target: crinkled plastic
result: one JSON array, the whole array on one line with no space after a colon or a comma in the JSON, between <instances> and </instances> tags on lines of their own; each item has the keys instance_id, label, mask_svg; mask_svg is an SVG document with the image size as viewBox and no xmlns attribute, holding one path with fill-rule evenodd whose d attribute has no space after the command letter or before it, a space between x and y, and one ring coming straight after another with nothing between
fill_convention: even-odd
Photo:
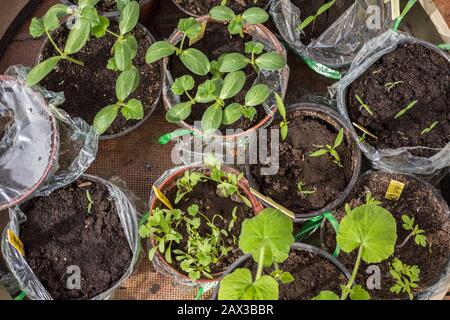
<instances>
[{"instance_id":1,"label":"crinkled plastic","mask_svg":"<svg viewBox=\"0 0 450 320\"><path fill-rule=\"evenodd\" d=\"M26 258L21 255L8 241L6 231L10 228L20 239L20 224L26 221L26 215L21 211L19 207L9 209L10 221L3 232L1 246L3 255L9 268L18 281L22 290L26 293L27 297L33 300L52 300L51 296L37 278L27 263ZM132 273L135 265L139 257L140 249L140 242L138 232L138 213L134 205L129 199L125 192L120 189L115 183L90 175L81 175L82 178L106 185L110 193L112 199L114 199L118 214L123 227L124 232L133 254L132 260L128 268L120 280L112 287L106 291L92 298L92 300L101 300L108 299L113 293ZM45 196L62 187L58 182L53 185L49 185L39 193L35 195L36 197Z\"/></svg>"},{"instance_id":2,"label":"crinkled plastic","mask_svg":"<svg viewBox=\"0 0 450 320\"><path fill-rule=\"evenodd\" d=\"M95 159L98 146L98 137L93 129L85 121L80 118L73 119L57 106L64 102L64 93L55 93L38 86L31 88L25 85L24 81L30 69L22 66L12 66L6 71L6 75L0 78L0 114L11 113L14 117L14 122L7 131L0 143L0 209L14 206L29 197L39 188L46 184L56 184L65 185L77 179L89 166Z\"/></svg>"},{"instance_id":3,"label":"crinkled plastic","mask_svg":"<svg viewBox=\"0 0 450 320\"><path fill-rule=\"evenodd\" d=\"M285 42L299 55L313 60L318 63L334 68L341 68L349 65L352 61L365 42L381 34L392 26L393 22L391 18L391 5L389 1L386 5L384 0L358 0L317 39L313 39L307 46L302 43L303 31L296 31L297 28L306 17L302 13L299 8L292 4L290 0L273 0L270 11L273 20Z\"/></svg>"},{"instance_id":4,"label":"crinkled plastic","mask_svg":"<svg viewBox=\"0 0 450 320\"><path fill-rule=\"evenodd\" d=\"M358 54L344 78L330 88L330 92L337 101L337 105L340 112L350 124L351 122L347 109L347 92L350 85L355 80L384 55L395 50L400 45L406 43L417 43L429 48L445 57L450 62L450 57L440 49L433 45L405 34L389 30L380 36L368 42ZM366 141L359 141L358 144L366 156L373 164L375 168L394 172L410 174L429 175L437 171L450 165L450 143L433 156L429 158L420 157L412 155L408 150L428 148L420 146L412 147L405 147L394 149L376 149ZM352 133L357 140L359 140L355 127L351 126Z\"/></svg>"}]
</instances>

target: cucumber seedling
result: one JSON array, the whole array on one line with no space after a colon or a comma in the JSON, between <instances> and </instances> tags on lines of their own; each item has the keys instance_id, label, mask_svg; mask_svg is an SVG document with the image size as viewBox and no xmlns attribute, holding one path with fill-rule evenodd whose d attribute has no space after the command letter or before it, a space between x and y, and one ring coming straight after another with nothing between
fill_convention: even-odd
<instances>
[{"instance_id":1,"label":"cucumber seedling","mask_svg":"<svg viewBox=\"0 0 450 320\"><path fill-rule=\"evenodd\" d=\"M374 116L374 114L370 107L365 103L359 95L355 95L356 100L358 101L360 105L359 109L361 112L363 108L372 116Z\"/></svg>"},{"instance_id":2,"label":"cucumber seedling","mask_svg":"<svg viewBox=\"0 0 450 320\"><path fill-rule=\"evenodd\" d=\"M333 162L340 167L342 167L341 160L341 158L339 154L336 149L342 144L344 137L344 130L345 129L341 128L333 144L333 145L328 144L324 146L316 146L321 149L309 154L309 157L318 158L316 157L321 157L327 155L331 155L332 159L333 157Z\"/></svg>"},{"instance_id":3,"label":"cucumber seedling","mask_svg":"<svg viewBox=\"0 0 450 320\"><path fill-rule=\"evenodd\" d=\"M317 11L315 15L308 16L308 17L304 19L300 25L298 26L296 30L298 31L302 31L308 26L312 23L321 15L327 11L331 9L331 7L335 4L336 0L331 0L320 7Z\"/></svg>"}]
</instances>

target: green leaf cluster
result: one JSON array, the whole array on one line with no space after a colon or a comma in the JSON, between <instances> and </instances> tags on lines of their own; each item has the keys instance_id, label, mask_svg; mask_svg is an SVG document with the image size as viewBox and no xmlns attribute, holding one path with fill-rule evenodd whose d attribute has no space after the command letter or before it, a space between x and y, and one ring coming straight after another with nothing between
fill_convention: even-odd
<instances>
[{"instance_id":1,"label":"green leaf cluster","mask_svg":"<svg viewBox=\"0 0 450 320\"><path fill-rule=\"evenodd\" d=\"M302 31L308 26L312 23L322 14L329 10L335 4L336 0L331 0L320 7L317 11L315 15L308 16L308 17L303 20L301 24L297 27L297 31Z\"/></svg>"},{"instance_id":2,"label":"green leaf cluster","mask_svg":"<svg viewBox=\"0 0 450 320\"><path fill-rule=\"evenodd\" d=\"M391 292L396 294L405 293L409 295L410 300L413 300L413 289L418 288L418 284L420 280L420 273L421 271L419 267L415 265L410 266L404 263L398 258L395 258L390 266L389 272L395 281L395 283L390 289Z\"/></svg>"},{"instance_id":3,"label":"green leaf cluster","mask_svg":"<svg viewBox=\"0 0 450 320\"><path fill-rule=\"evenodd\" d=\"M412 237L414 237L415 243L419 246L426 247L427 243L427 238L425 235L425 230L421 229L418 224L415 224L415 218L413 217L411 218L407 215L402 215L402 220L403 222L402 227L407 231L411 231L410 236L409 234L408 239Z\"/></svg>"},{"instance_id":4,"label":"green leaf cluster","mask_svg":"<svg viewBox=\"0 0 450 320\"><path fill-rule=\"evenodd\" d=\"M342 144L344 137L344 130L345 129L341 128L338 133L334 142L333 145L328 144L324 146L318 146L318 150L314 152L309 154L309 157L321 157L327 155L331 155L332 159L333 157L333 162L340 167L342 167L341 161L341 157L336 149Z\"/></svg>"},{"instance_id":5,"label":"green leaf cluster","mask_svg":"<svg viewBox=\"0 0 450 320\"><path fill-rule=\"evenodd\" d=\"M233 10L228 7L221 5L222 6L217 6L211 9L209 13L212 19L228 23L228 30L231 36L234 35L239 35L244 38L244 25L248 24L252 25L265 23L269 19L269 15L266 11L262 9L257 7L253 7L248 9L241 14L235 14Z\"/></svg>"}]
</instances>

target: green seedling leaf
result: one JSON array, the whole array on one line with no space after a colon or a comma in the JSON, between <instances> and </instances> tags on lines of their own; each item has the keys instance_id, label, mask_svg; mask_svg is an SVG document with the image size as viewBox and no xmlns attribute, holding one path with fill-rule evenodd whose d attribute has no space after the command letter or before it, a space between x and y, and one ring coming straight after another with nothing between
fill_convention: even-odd
<instances>
[{"instance_id":1,"label":"green seedling leaf","mask_svg":"<svg viewBox=\"0 0 450 320\"><path fill-rule=\"evenodd\" d=\"M266 275L263 276L254 282L253 281L251 272L247 269L237 269L231 274L226 276L221 282L218 296L219 300L278 300L279 288L277 281L271 277Z\"/></svg>"},{"instance_id":2,"label":"green seedling leaf","mask_svg":"<svg viewBox=\"0 0 450 320\"><path fill-rule=\"evenodd\" d=\"M100 18L97 11L94 7L86 7L82 10L81 17L89 21L91 27L91 31L92 33L92 29L97 26L101 23Z\"/></svg>"},{"instance_id":3,"label":"green seedling leaf","mask_svg":"<svg viewBox=\"0 0 450 320\"><path fill-rule=\"evenodd\" d=\"M79 19L75 24L70 32L65 46L64 53L70 55L78 52L84 47L86 43L89 38L90 32L90 24L87 20L83 19Z\"/></svg>"},{"instance_id":4,"label":"green seedling leaf","mask_svg":"<svg viewBox=\"0 0 450 320\"><path fill-rule=\"evenodd\" d=\"M278 53L274 52L269 52L264 54L263 54L256 59L255 62L258 67L263 70L276 71L280 70L286 65L286 61L283 56Z\"/></svg>"},{"instance_id":5,"label":"green seedling leaf","mask_svg":"<svg viewBox=\"0 0 450 320\"><path fill-rule=\"evenodd\" d=\"M59 27L60 23L59 19L64 16L70 13L70 11L71 11L69 7L63 4L57 4L53 6L52 6L42 18L43 24L47 30L51 32L55 30Z\"/></svg>"},{"instance_id":6,"label":"green seedling leaf","mask_svg":"<svg viewBox=\"0 0 450 320\"><path fill-rule=\"evenodd\" d=\"M230 21L235 18L235 14L232 9L229 8L225 6L216 6L210 10L209 15L210 15L212 19L220 21Z\"/></svg>"},{"instance_id":7,"label":"green seedling leaf","mask_svg":"<svg viewBox=\"0 0 450 320\"><path fill-rule=\"evenodd\" d=\"M223 73L235 72L244 68L252 61L240 53L229 53L231 54L226 54L223 58L220 65L219 71Z\"/></svg>"},{"instance_id":8,"label":"green seedling leaf","mask_svg":"<svg viewBox=\"0 0 450 320\"><path fill-rule=\"evenodd\" d=\"M195 100L200 103L207 103L211 102L215 100L217 96L216 93L216 87L215 83L217 83L213 80L208 80L198 86L197 94L196 95Z\"/></svg>"},{"instance_id":9,"label":"green seedling leaf","mask_svg":"<svg viewBox=\"0 0 450 320\"><path fill-rule=\"evenodd\" d=\"M236 71L231 73L230 73L225 77L222 89L220 93L219 97L221 100L225 100L231 98L235 96L241 91L245 84L246 78L245 73L242 71Z\"/></svg>"},{"instance_id":10,"label":"green seedling leaf","mask_svg":"<svg viewBox=\"0 0 450 320\"><path fill-rule=\"evenodd\" d=\"M30 34L33 38L38 38L42 36L45 32L45 28L42 19L35 17L34 17L31 22L29 30Z\"/></svg>"},{"instance_id":11,"label":"green seedling leaf","mask_svg":"<svg viewBox=\"0 0 450 320\"><path fill-rule=\"evenodd\" d=\"M129 4L131 0L116 0L116 4L119 11L120 12L122 13L125 7Z\"/></svg>"},{"instance_id":12,"label":"green seedling leaf","mask_svg":"<svg viewBox=\"0 0 450 320\"><path fill-rule=\"evenodd\" d=\"M106 31L110 25L110 23L109 19L103 16L99 16L99 19L100 23L94 27L91 27L91 34L97 38L100 38L106 35Z\"/></svg>"},{"instance_id":13,"label":"green seedling leaf","mask_svg":"<svg viewBox=\"0 0 450 320\"><path fill-rule=\"evenodd\" d=\"M244 25L243 20L241 16L237 16L229 22L228 26L228 30L231 35L239 34L242 38L243 36L243 27Z\"/></svg>"},{"instance_id":14,"label":"green seedling leaf","mask_svg":"<svg viewBox=\"0 0 450 320\"><path fill-rule=\"evenodd\" d=\"M270 90L268 86L264 84L259 84L257 85L252 87L247 93L245 97L245 102L246 106L253 107L259 105L263 103L267 100L270 95Z\"/></svg>"},{"instance_id":15,"label":"green seedling leaf","mask_svg":"<svg viewBox=\"0 0 450 320\"><path fill-rule=\"evenodd\" d=\"M342 143L344 138L344 130L342 127L339 131L334 143L333 149L335 149L339 147Z\"/></svg>"},{"instance_id":16,"label":"green seedling leaf","mask_svg":"<svg viewBox=\"0 0 450 320\"><path fill-rule=\"evenodd\" d=\"M116 65L120 71L124 71L128 69L132 65L132 61L135 57L137 53L137 40L133 35L129 34L122 39L119 39L116 43L114 51L114 56Z\"/></svg>"},{"instance_id":17,"label":"green seedling leaf","mask_svg":"<svg viewBox=\"0 0 450 320\"><path fill-rule=\"evenodd\" d=\"M224 110L222 122L225 125L230 125L234 123L238 120L243 116L242 112L243 106L238 103L233 103L225 108Z\"/></svg>"},{"instance_id":18,"label":"green seedling leaf","mask_svg":"<svg viewBox=\"0 0 450 320\"><path fill-rule=\"evenodd\" d=\"M119 107L118 105L114 104L115 105L110 105L104 108L99 111L94 119L93 126L97 134L101 135L106 132L106 131L111 125L114 121L118 115Z\"/></svg>"},{"instance_id":19,"label":"green seedling leaf","mask_svg":"<svg viewBox=\"0 0 450 320\"><path fill-rule=\"evenodd\" d=\"M151 45L151 47L147 50L146 57L146 63L150 64L163 58L171 55L176 52L177 48L173 45L166 41L158 41Z\"/></svg>"},{"instance_id":20,"label":"green seedling leaf","mask_svg":"<svg viewBox=\"0 0 450 320\"><path fill-rule=\"evenodd\" d=\"M139 120L143 119L144 115L144 111L142 103L139 100L135 99L130 99L126 105L122 107L121 112L124 117L127 121L130 120Z\"/></svg>"},{"instance_id":21,"label":"green seedling leaf","mask_svg":"<svg viewBox=\"0 0 450 320\"><path fill-rule=\"evenodd\" d=\"M365 103L359 95L355 95L355 97L359 103L360 105L360 106L359 110L361 111L363 107L371 116L374 116L374 114L370 107Z\"/></svg>"},{"instance_id":22,"label":"green seedling leaf","mask_svg":"<svg viewBox=\"0 0 450 320\"><path fill-rule=\"evenodd\" d=\"M409 103L407 107L406 107L396 114L395 119L397 119L404 115L405 114L417 104L418 102L419 101L415 100L410 103Z\"/></svg>"},{"instance_id":23,"label":"green seedling leaf","mask_svg":"<svg viewBox=\"0 0 450 320\"><path fill-rule=\"evenodd\" d=\"M78 0L77 4L80 9L81 10L82 10L86 7L93 7L101 0Z\"/></svg>"},{"instance_id":24,"label":"green seedling leaf","mask_svg":"<svg viewBox=\"0 0 450 320\"><path fill-rule=\"evenodd\" d=\"M297 27L297 31L301 31L303 30L319 17L320 15L324 13L332 7L336 1L337 0L332 0L327 3L326 3L319 8L315 15L309 16Z\"/></svg>"},{"instance_id":25,"label":"green seedling leaf","mask_svg":"<svg viewBox=\"0 0 450 320\"><path fill-rule=\"evenodd\" d=\"M195 18L191 17L190 18L180 19L178 25L178 30L179 30L185 34L189 39L193 39L197 37L201 33L202 29L202 27L201 23L196 20Z\"/></svg>"},{"instance_id":26,"label":"green seedling leaf","mask_svg":"<svg viewBox=\"0 0 450 320\"><path fill-rule=\"evenodd\" d=\"M439 121L434 122L430 127L428 127L421 131L421 135L427 134L429 133L436 128L436 127L439 123Z\"/></svg>"},{"instance_id":27,"label":"green seedling leaf","mask_svg":"<svg viewBox=\"0 0 450 320\"><path fill-rule=\"evenodd\" d=\"M136 68L133 68L122 72L119 76L116 82L115 91L118 101L122 102L129 97L129 96L136 88L136 83L139 83L139 74Z\"/></svg>"},{"instance_id":28,"label":"green seedling leaf","mask_svg":"<svg viewBox=\"0 0 450 320\"><path fill-rule=\"evenodd\" d=\"M28 75L27 78L26 82L28 86L33 86L37 84L51 72L62 58L59 56L55 56L57 57L52 57L45 60L40 63L33 68Z\"/></svg>"},{"instance_id":29,"label":"green seedling leaf","mask_svg":"<svg viewBox=\"0 0 450 320\"><path fill-rule=\"evenodd\" d=\"M309 153L309 157L320 157L325 155L328 154L329 151L325 149L322 149L318 150L310 154Z\"/></svg>"},{"instance_id":30,"label":"green seedling leaf","mask_svg":"<svg viewBox=\"0 0 450 320\"><path fill-rule=\"evenodd\" d=\"M335 293L331 291L321 291L319 295L311 299L314 300L322 300L326 301L333 300L340 300L338 295Z\"/></svg>"},{"instance_id":31,"label":"green seedling leaf","mask_svg":"<svg viewBox=\"0 0 450 320\"><path fill-rule=\"evenodd\" d=\"M280 124L280 129L282 140L286 140L288 133L289 129L288 128L288 124L286 110L284 103L280 95L276 92L275 93L275 98L276 104L278 111L282 117L284 119L283 120Z\"/></svg>"},{"instance_id":32,"label":"green seedling leaf","mask_svg":"<svg viewBox=\"0 0 450 320\"><path fill-rule=\"evenodd\" d=\"M107 69L114 71L118 71L117 64L116 66L115 60L114 58L110 58L109 60L108 58Z\"/></svg>"},{"instance_id":33,"label":"green seedling leaf","mask_svg":"<svg viewBox=\"0 0 450 320\"><path fill-rule=\"evenodd\" d=\"M119 23L119 27L121 35L124 35L133 30L135 26L136 26L139 19L140 7L139 3L136 1L131 1L124 7L121 13Z\"/></svg>"},{"instance_id":34,"label":"green seedling leaf","mask_svg":"<svg viewBox=\"0 0 450 320\"><path fill-rule=\"evenodd\" d=\"M186 102L180 103L169 109L169 110L166 114L166 120L171 123L177 123L184 120L190 115L192 107L192 103L193 102L190 101Z\"/></svg>"},{"instance_id":35,"label":"green seedling leaf","mask_svg":"<svg viewBox=\"0 0 450 320\"><path fill-rule=\"evenodd\" d=\"M369 300L371 299L370 295L362 286L358 285L354 285L351 290L350 293L350 299L355 301L358 300Z\"/></svg>"},{"instance_id":36,"label":"green seedling leaf","mask_svg":"<svg viewBox=\"0 0 450 320\"><path fill-rule=\"evenodd\" d=\"M208 108L204 113L201 122L202 129L205 134L208 134L218 129L220 126L222 122L223 115L223 111L222 106L216 103Z\"/></svg>"},{"instance_id":37,"label":"green seedling leaf","mask_svg":"<svg viewBox=\"0 0 450 320\"><path fill-rule=\"evenodd\" d=\"M264 45L262 43L254 41L250 41L245 44L245 53L250 54L254 54L258 55L262 53L264 49Z\"/></svg>"},{"instance_id":38,"label":"green seedling leaf","mask_svg":"<svg viewBox=\"0 0 450 320\"><path fill-rule=\"evenodd\" d=\"M195 84L193 77L189 75L185 75L185 76L180 77L175 80L171 88L172 92L177 95L180 96L187 92L188 92L194 88Z\"/></svg>"},{"instance_id":39,"label":"green seedling leaf","mask_svg":"<svg viewBox=\"0 0 450 320\"><path fill-rule=\"evenodd\" d=\"M253 120L255 115L256 115L257 111L254 107L244 107L242 110L242 112L243 116L250 120Z\"/></svg>"},{"instance_id":40,"label":"green seedling leaf","mask_svg":"<svg viewBox=\"0 0 450 320\"><path fill-rule=\"evenodd\" d=\"M195 74L199 75L204 76L208 74L210 70L210 63L206 55L197 49L193 48L189 48L181 53L180 58L183 63L189 70Z\"/></svg>"},{"instance_id":41,"label":"green seedling leaf","mask_svg":"<svg viewBox=\"0 0 450 320\"><path fill-rule=\"evenodd\" d=\"M269 16L267 12L264 10L260 8L256 7L254 7L247 9L242 15L243 20L244 18L245 23L252 24L261 24L266 22L269 20Z\"/></svg>"},{"instance_id":42,"label":"green seedling leaf","mask_svg":"<svg viewBox=\"0 0 450 320\"><path fill-rule=\"evenodd\" d=\"M305 29L308 26L315 20L315 16L309 16L303 20L301 24L297 27L297 31L301 31Z\"/></svg>"}]
</instances>

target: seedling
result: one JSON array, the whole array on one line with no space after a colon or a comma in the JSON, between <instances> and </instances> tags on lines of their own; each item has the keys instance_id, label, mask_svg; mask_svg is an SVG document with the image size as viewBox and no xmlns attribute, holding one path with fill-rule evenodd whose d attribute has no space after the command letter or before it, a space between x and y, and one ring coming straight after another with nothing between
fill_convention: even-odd
<instances>
[{"instance_id":1,"label":"seedling","mask_svg":"<svg viewBox=\"0 0 450 320\"><path fill-rule=\"evenodd\" d=\"M335 4L336 0L331 0L320 7L315 15L309 16L297 27L297 31L302 31L308 26L316 20L319 16L327 11Z\"/></svg>"},{"instance_id":2,"label":"seedling","mask_svg":"<svg viewBox=\"0 0 450 320\"><path fill-rule=\"evenodd\" d=\"M365 140L366 137L368 136L376 140L379 138L364 127L361 125L354 122L352 124L359 130L362 132L363 132L363 137L361 137L365 139L360 139L360 141Z\"/></svg>"},{"instance_id":3,"label":"seedling","mask_svg":"<svg viewBox=\"0 0 450 320\"><path fill-rule=\"evenodd\" d=\"M89 190L86 190L86 198L88 202L87 210L89 214L91 213L93 204L94 204L91 194Z\"/></svg>"},{"instance_id":4,"label":"seedling","mask_svg":"<svg viewBox=\"0 0 450 320\"><path fill-rule=\"evenodd\" d=\"M317 190L316 189L312 190L304 190L305 184L300 180L297 185L298 190L300 193L302 197L303 197L314 194Z\"/></svg>"},{"instance_id":5,"label":"seedling","mask_svg":"<svg viewBox=\"0 0 450 320\"><path fill-rule=\"evenodd\" d=\"M415 100L410 103L406 107L396 114L395 119L397 119L401 117L405 114L417 104L418 102L419 101Z\"/></svg>"},{"instance_id":6,"label":"seedling","mask_svg":"<svg viewBox=\"0 0 450 320\"><path fill-rule=\"evenodd\" d=\"M279 94L275 92L276 105L279 112L283 119L280 124L280 129L282 140L286 140L286 139L288 135L288 126L289 122L287 120L287 115L285 106L283 101Z\"/></svg>"},{"instance_id":7,"label":"seedling","mask_svg":"<svg viewBox=\"0 0 450 320\"><path fill-rule=\"evenodd\" d=\"M439 121L437 121L435 122L428 127L423 130L422 129L421 135L427 134L429 133L436 128L436 127L439 123Z\"/></svg>"},{"instance_id":8,"label":"seedling","mask_svg":"<svg viewBox=\"0 0 450 320\"><path fill-rule=\"evenodd\" d=\"M337 236L337 243L343 252L348 253L358 250L358 254L351 277L347 284L341 287L341 294L339 297L336 293L329 291L323 291L313 300L346 300L349 296L351 300L370 300L370 295L361 285L354 285L355 281L362 260L368 264L379 263L387 259L394 253L395 245L397 239L396 226L396 222L392 214L377 204L371 196L366 196L367 203L352 210L347 204L346 207L347 214L341 221L340 227Z\"/></svg>"},{"instance_id":9,"label":"seedling","mask_svg":"<svg viewBox=\"0 0 450 320\"><path fill-rule=\"evenodd\" d=\"M317 146L317 147L322 149L320 149L310 154L309 153L309 157L319 157L330 154L334 160L333 161L334 163L340 167L342 167L341 160L341 158L339 154L336 149L342 144L344 137L344 130L345 129L341 128L334 142L333 146L332 146L328 144L324 146Z\"/></svg>"},{"instance_id":10,"label":"seedling","mask_svg":"<svg viewBox=\"0 0 450 320\"><path fill-rule=\"evenodd\" d=\"M198 172L192 172L187 170L186 172L185 170L183 177L177 180L176 184L177 188L176 198L175 200L175 204L177 204L182 200L184 196L193 191L193 188L200 182L204 181L205 177L202 173Z\"/></svg>"},{"instance_id":11,"label":"seedling","mask_svg":"<svg viewBox=\"0 0 450 320\"><path fill-rule=\"evenodd\" d=\"M391 292L396 294L405 293L409 295L410 300L413 300L413 295L412 293L413 289L417 288L420 280L420 273L421 271L419 267L415 265L410 266L404 263L400 260L398 258L394 258L394 261L390 264L390 268L389 272L396 282L390 289Z\"/></svg>"},{"instance_id":12,"label":"seedling","mask_svg":"<svg viewBox=\"0 0 450 320\"><path fill-rule=\"evenodd\" d=\"M258 265L256 275L254 280L250 270L242 268L237 269L232 273L224 277L220 284L218 296L218 300L277 300L279 297L279 280L283 283L288 283L294 280L293 276L289 273L280 270L278 264L283 262L288 258L291 246L295 240L292 234L293 230L293 223L291 219L279 211L274 209L268 208L252 219L248 219L243 222L239 242L239 248L246 254L251 254L253 259ZM263 275L263 268L274 265L275 271L270 275Z\"/></svg>"},{"instance_id":13,"label":"seedling","mask_svg":"<svg viewBox=\"0 0 450 320\"><path fill-rule=\"evenodd\" d=\"M404 83L403 81L395 81L397 82L387 83L386 82L385 87L389 93L393 88L394 88Z\"/></svg>"},{"instance_id":14,"label":"seedling","mask_svg":"<svg viewBox=\"0 0 450 320\"><path fill-rule=\"evenodd\" d=\"M374 114L370 107L365 103L359 95L355 95L355 97L359 103L360 105L359 109L361 112L363 108L372 116L374 116Z\"/></svg>"},{"instance_id":15,"label":"seedling","mask_svg":"<svg viewBox=\"0 0 450 320\"><path fill-rule=\"evenodd\" d=\"M413 217L411 218L407 215L402 215L402 220L403 222L402 227L407 231L411 231L410 233L405 239L397 248L401 248L413 237L414 237L415 243L419 246L426 247L427 243L427 238L424 233L425 233L425 230L421 229L420 228L418 224L415 224L415 218Z\"/></svg>"},{"instance_id":16,"label":"seedling","mask_svg":"<svg viewBox=\"0 0 450 320\"><path fill-rule=\"evenodd\" d=\"M268 13L264 10L260 8L254 7L248 9L241 14L236 15L233 10L228 7L221 5L222 6L217 6L211 9L209 13L212 19L228 23L228 30L231 36L239 34L242 37L244 37L244 25L247 24L253 25L265 23L269 18Z\"/></svg>"}]
</instances>

